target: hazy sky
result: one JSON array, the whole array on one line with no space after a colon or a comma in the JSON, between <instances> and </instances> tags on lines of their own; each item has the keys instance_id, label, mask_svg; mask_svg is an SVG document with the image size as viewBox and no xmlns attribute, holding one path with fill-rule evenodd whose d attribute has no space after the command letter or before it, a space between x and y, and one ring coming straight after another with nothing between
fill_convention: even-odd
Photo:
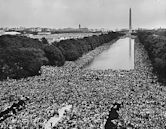
<instances>
[{"instance_id":1,"label":"hazy sky","mask_svg":"<svg viewBox=\"0 0 166 129\"><path fill-rule=\"evenodd\" d=\"M80 23L82 27L95 28L104 28L113 29L128 28L129 10L131 6L132 10L133 27L136 28L140 27L141 28L147 28L166 27L166 0L0 0L0 27L17 27L21 26L28 27L50 27L57 28L72 27L76 28Z\"/></svg>"}]
</instances>

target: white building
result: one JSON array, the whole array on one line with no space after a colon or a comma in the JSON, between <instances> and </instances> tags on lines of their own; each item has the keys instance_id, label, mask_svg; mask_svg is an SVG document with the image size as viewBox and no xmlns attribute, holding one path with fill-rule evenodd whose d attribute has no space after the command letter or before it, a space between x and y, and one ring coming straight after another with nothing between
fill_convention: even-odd
<instances>
[{"instance_id":1,"label":"white building","mask_svg":"<svg viewBox=\"0 0 166 129\"><path fill-rule=\"evenodd\" d=\"M20 35L22 33L18 32L13 31L9 32L5 32L1 35Z\"/></svg>"}]
</instances>

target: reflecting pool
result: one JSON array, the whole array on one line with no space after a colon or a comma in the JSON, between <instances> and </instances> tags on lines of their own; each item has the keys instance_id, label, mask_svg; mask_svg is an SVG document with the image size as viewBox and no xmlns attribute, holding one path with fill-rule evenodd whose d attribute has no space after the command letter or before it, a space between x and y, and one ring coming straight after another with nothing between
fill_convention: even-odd
<instances>
[{"instance_id":1,"label":"reflecting pool","mask_svg":"<svg viewBox=\"0 0 166 129\"><path fill-rule=\"evenodd\" d=\"M93 61L87 66L86 67L85 69L102 69L100 70L109 69L113 69L117 70L121 69L126 70L134 69L134 39L127 37L128 38L123 38L118 40L113 44L106 50L102 52L102 53L95 57Z\"/></svg>"}]
</instances>

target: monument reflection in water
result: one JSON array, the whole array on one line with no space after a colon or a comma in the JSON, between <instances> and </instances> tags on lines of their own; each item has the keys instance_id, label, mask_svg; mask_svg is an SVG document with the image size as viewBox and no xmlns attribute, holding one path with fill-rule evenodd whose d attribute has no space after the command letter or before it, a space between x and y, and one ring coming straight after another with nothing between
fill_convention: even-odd
<instances>
[{"instance_id":1,"label":"monument reflection in water","mask_svg":"<svg viewBox=\"0 0 166 129\"><path fill-rule=\"evenodd\" d=\"M99 69L103 70L107 69L122 70L127 70L134 69L134 39L132 39L129 37L121 39L120 39L110 46L109 49L106 50L99 55L94 58L94 60L84 69Z\"/></svg>"}]
</instances>

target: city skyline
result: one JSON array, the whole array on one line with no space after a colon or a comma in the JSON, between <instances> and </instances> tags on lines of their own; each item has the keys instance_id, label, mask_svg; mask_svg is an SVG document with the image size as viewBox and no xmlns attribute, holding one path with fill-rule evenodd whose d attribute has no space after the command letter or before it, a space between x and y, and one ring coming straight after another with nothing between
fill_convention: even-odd
<instances>
[{"instance_id":1,"label":"city skyline","mask_svg":"<svg viewBox=\"0 0 166 129\"><path fill-rule=\"evenodd\" d=\"M132 28L153 28L166 27L166 0L138 0L140 1L132 0L69 0L50 0L46 1L42 0L0 0L0 23L1 23L0 27L21 27L19 26L28 27L37 27L60 28L66 28L70 27L73 28L77 28L80 23L82 27L93 28L103 28L115 30L116 29L128 28L128 24L129 20L128 11L130 7L132 10Z\"/></svg>"}]
</instances>

